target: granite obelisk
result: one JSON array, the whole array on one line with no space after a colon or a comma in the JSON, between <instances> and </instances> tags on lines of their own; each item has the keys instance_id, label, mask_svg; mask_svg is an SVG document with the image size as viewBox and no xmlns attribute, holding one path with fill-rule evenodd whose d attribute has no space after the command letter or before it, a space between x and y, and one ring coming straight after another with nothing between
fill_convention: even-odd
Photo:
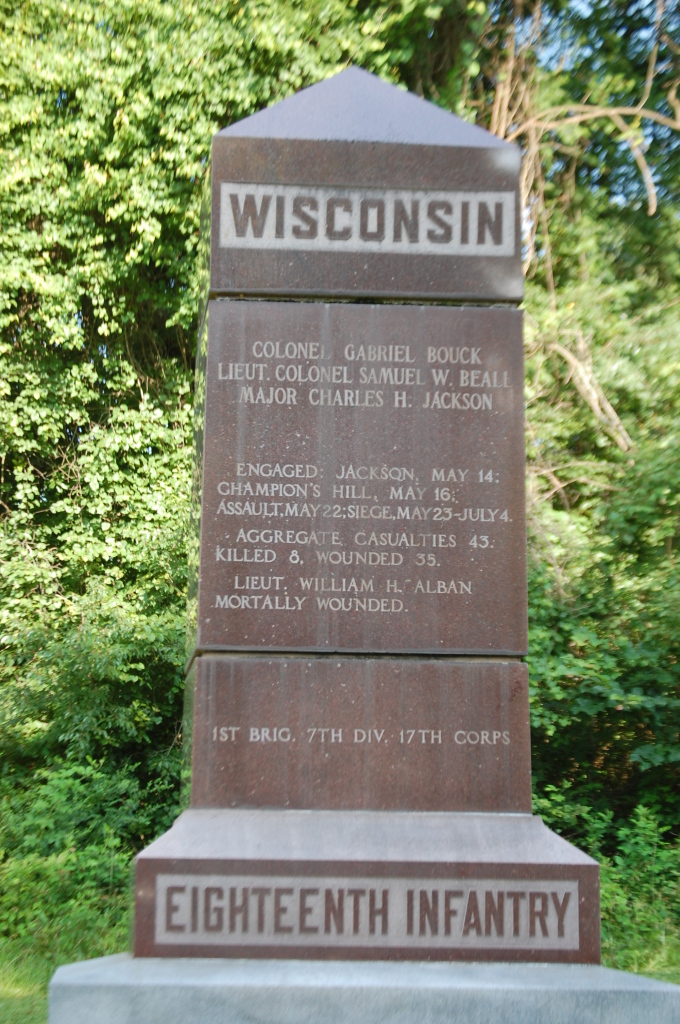
<instances>
[{"instance_id":1,"label":"granite obelisk","mask_svg":"<svg viewBox=\"0 0 680 1024\"><path fill-rule=\"evenodd\" d=\"M197 370L196 553L189 654L193 717L191 804L173 828L137 858L136 956L292 957L599 961L598 866L532 818L528 703L523 401L518 149L354 68L223 131L213 139L210 205L209 274Z\"/></svg>"}]
</instances>

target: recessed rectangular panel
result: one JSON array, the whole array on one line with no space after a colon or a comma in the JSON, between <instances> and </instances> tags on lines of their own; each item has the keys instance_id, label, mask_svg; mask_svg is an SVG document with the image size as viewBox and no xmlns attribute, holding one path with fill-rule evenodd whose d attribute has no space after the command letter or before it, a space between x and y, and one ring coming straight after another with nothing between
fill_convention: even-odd
<instances>
[{"instance_id":1,"label":"recessed rectangular panel","mask_svg":"<svg viewBox=\"0 0 680 1024\"><path fill-rule=\"evenodd\" d=\"M253 183L220 182L219 245L221 249L258 250L276 250L280 252L377 253L441 256L444 245L449 256L513 256L515 251L515 193L510 190L496 192L374 189L348 189L289 186L272 187ZM319 231L318 215L321 211L324 221ZM303 211L307 217L307 224L299 219Z\"/></svg>"},{"instance_id":2,"label":"recessed rectangular panel","mask_svg":"<svg viewBox=\"0 0 680 1024\"><path fill-rule=\"evenodd\" d=\"M451 661L447 659L267 658L213 656L195 659L192 807L254 807L531 812L531 795L527 668L521 663Z\"/></svg>"},{"instance_id":3,"label":"recessed rectangular panel","mask_svg":"<svg viewBox=\"0 0 680 1024\"><path fill-rule=\"evenodd\" d=\"M238 649L458 653L519 655L525 653L527 620L524 495L523 374L521 313L511 309L250 302L211 301L206 376L206 403L197 648L201 650Z\"/></svg>"},{"instance_id":4,"label":"recessed rectangular panel","mask_svg":"<svg viewBox=\"0 0 680 1024\"><path fill-rule=\"evenodd\" d=\"M448 876L440 877L391 877L233 873L165 873L156 875L154 939L157 946L180 947L210 947L215 950L251 948L306 951L308 956L322 950L382 949L388 956L397 951L420 955L435 950L452 955L473 951L552 952L570 953L579 950L579 882L555 877L496 878Z\"/></svg>"}]
</instances>

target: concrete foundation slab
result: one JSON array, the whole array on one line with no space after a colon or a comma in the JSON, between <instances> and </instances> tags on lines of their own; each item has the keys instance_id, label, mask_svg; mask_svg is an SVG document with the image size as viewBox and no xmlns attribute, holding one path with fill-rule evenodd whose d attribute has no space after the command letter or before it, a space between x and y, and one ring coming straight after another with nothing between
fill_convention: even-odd
<instances>
[{"instance_id":1,"label":"concrete foundation slab","mask_svg":"<svg viewBox=\"0 0 680 1024\"><path fill-rule=\"evenodd\" d=\"M123 954L61 967L50 985L49 1024L261 1024L346 1024L499 1024L668 1024L680 1022L680 987L593 965L571 964L528 964L348 962L135 958Z\"/></svg>"}]
</instances>

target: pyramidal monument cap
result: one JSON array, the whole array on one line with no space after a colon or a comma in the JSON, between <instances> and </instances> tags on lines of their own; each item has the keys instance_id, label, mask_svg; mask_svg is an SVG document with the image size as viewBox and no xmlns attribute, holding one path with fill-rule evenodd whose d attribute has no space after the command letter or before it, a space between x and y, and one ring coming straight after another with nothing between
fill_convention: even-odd
<instances>
[{"instance_id":1,"label":"pyramidal monument cap","mask_svg":"<svg viewBox=\"0 0 680 1024\"><path fill-rule=\"evenodd\" d=\"M493 148L502 151L509 168L518 169L519 150L486 130L471 124L406 90L385 82L377 76L356 67L350 67L345 70L222 130L220 136L328 141L335 140L413 145Z\"/></svg>"},{"instance_id":2,"label":"pyramidal monument cap","mask_svg":"<svg viewBox=\"0 0 680 1024\"><path fill-rule=\"evenodd\" d=\"M519 148L427 101L358 68L351 67L225 129L213 137L211 187L210 296L244 295L508 302L517 304L523 297L520 232Z\"/></svg>"}]
</instances>

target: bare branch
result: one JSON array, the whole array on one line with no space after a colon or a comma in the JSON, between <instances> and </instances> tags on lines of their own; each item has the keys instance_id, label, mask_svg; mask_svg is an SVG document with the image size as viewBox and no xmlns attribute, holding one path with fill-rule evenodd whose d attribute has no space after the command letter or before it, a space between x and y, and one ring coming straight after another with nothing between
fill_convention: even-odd
<instances>
[{"instance_id":1,"label":"bare branch","mask_svg":"<svg viewBox=\"0 0 680 1024\"><path fill-rule=\"evenodd\" d=\"M581 123L597 119L611 119L613 114L623 117L639 117L675 130L680 130L680 121L678 117L671 118L647 107L642 110L637 107L626 106L622 107L608 107L600 105L582 104L571 104L549 108L519 125L504 136L509 141L513 141L525 133L529 126L533 126L542 133L558 130L566 125Z\"/></svg>"},{"instance_id":2,"label":"bare branch","mask_svg":"<svg viewBox=\"0 0 680 1024\"><path fill-rule=\"evenodd\" d=\"M571 368L574 382L578 391L590 407L597 419L604 427L622 451L628 451L633 445L632 440L595 377L587 344L579 331L580 340L581 360L570 351L558 342L551 343L548 349L560 355Z\"/></svg>"},{"instance_id":3,"label":"bare branch","mask_svg":"<svg viewBox=\"0 0 680 1024\"><path fill-rule=\"evenodd\" d=\"M656 61L658 54L659 42L661 25L665 8L665 0L657 0L655 16L655 24L654 28L655 40L652 50L648 59L646 77L642 96L638 104L638 110L644 108L651 93L652 86L656 68Z\"/></svg>"}]
</instances>

